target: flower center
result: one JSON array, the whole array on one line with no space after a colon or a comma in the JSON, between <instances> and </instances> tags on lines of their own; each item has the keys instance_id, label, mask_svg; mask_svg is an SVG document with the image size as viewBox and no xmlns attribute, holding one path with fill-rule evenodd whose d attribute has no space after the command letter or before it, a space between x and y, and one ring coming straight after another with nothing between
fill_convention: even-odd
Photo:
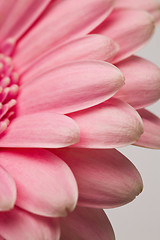
<instances>
[{"instance_id":1,"label":"flower center","mask_svg":"<svg viewBox=\"0 0 160 240\"><path fill-rule=\"evenodd\" d=\"M0 54L0 134L6 129L10 122L10 120L13 115L15 111L14 108L16 104L16 100L15 100L18 94L18 82L19 78L18 75L14 70L13 64L11 58L2 54Z\"/></svg>"}]
</instances>

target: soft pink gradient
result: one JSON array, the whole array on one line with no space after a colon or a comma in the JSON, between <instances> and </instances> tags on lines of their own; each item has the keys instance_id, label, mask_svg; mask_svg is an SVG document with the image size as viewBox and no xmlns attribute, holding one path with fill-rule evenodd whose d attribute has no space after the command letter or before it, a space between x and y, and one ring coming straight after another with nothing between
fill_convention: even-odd
<instances>
[{"instance_id":1,"label":"soft pink gradient","mask_svg":"<svg viewBox=\"0 0 160 240\"><path fill-rule=\"evenodd\" d=\"M117 0L116 3L116 7L122 8L120 7L127 7L136 9L145 10L149 12L153 17L155 21L155 23L158 23L160 20L160 5L159 1L155 0L137 0L139 1L131 0Z\"/></svg>"},{"instance_id":2,"label":"soft pink gradient","mask_svg":"<svg viewBox=\"0 0 160 240\"><path fill-rule=\"evenodd\" d=\"M154 32L154 19L158 19L160 14L157 8L157 3L152 2L152 7L146 7L145 1L141 0L139 5L129 4L125 5L119 0L83 0L79 1L71 0L46 0L42 1L34 0L0 0L0 26L1 30L0 41L0 111L0 148L0 239L4 240L100 240L115 240L114 233L110 223L102 208L111 208L123 205L131 201L142 191L143 185L141 177L135 166L115 148L132 144L153 148L159 148L159 133L160 119L143 108L160 99L160 71L158 67L146 60L132 55L147 42Z\"/></svg>"}]
</instances>

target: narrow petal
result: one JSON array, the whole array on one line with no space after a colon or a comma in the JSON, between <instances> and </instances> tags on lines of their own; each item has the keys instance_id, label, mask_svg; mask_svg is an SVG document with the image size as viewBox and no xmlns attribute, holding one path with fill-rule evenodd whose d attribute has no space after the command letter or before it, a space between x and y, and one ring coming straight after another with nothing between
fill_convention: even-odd
<instances>
[{"instance_id":1,"label":"narrow petal","mask_svg":"<svg viewBox=\"0 0 160 240\"><path fill-rule=\"evenodd\" d=\"M96 29L91 33L103 34L107 36L115 41L119 44L120 48L120 50L113 60L114 63L122 60L128 57L143 46L150 37L152 36L154 28L154 23L151 15L146 12L142 11L124 8L125 9L115 9L109 17Z\"/></svg>"},{"instance_id":2,"label":"narrow petal","mask_svg":"<svg viewBox=\"0 0 160 240\"><path fill-rule=\"evenodd\" d=\"M138 171L132 163L123 155L115 149L109 149L105 150L99 149L84 149L82 148L78 149L70 148L65 149L58 149L54 152L66 162L71 169L77 181L79 190L79 197L78 204L82 206L86 206L96 208L111 208L120 206L125 204L133 200L142 190L143 186L141 177Z\"/></svg>"},{"instance_id":3,"label":"narrow petal","mask_svg":"<svg viewBox=\"0 0 160 240\"><path fill-rule=\"evenodd\" d=\"M21 55L21 58L24 64L34 59L47 50L54 46L55 47L69 40L77 38L83 36L88 33L101 23L109 14L111 12L114 2L113 0L83 0L79 1L71 0L64 1L60 0L54 0L45 13L34 28L29 32L27 34L20 42L17 49L17 54Z\"/></svg>"},{"instance_id":4,"label":"narrow petal","mask_svg":"<svg viewBox=\"0 0 160 240\"><path fill-rule=\"evenodd\" d=\"M111 240L115 240L115 238L113 230L111 225L106 215L103 210L97 209L92 209L77 207L75 211L70 215L68 217L61 220L61 231L62 231L60 240Z\"/></svg>"},{"instance_id":5,"label":"narrow petal","mask_svg":"<svg viewBox=\"0 0 160 240\"><path fill-rule=\"evenodd\" d=\"M6 0L1 0L0 3L0 16L1 14L0 27L1 31L0 38L1 43L2 41L0 48L1 52L3 52L7 54L11 53L15 45L18 40L35 21L40 15L51 1L52 0L29 0L31 1L25 0L10 0L4 1Z\"/></svg>"},{"instance_id":6,"label":"narrow petal","mask_svg":"<svg viewBox=\"0 0 160 240\"><path fill-rule=\"evenodd\" d=\"M117 99L112 98L104 103L94 107L81 111L69 114L69 115L78 125L80 129L80 141L72 147L96 148L110 148L121 147L136 142L139 138L143 131L143 126L142 121L138 114L132 107L125 103Z\"/></svg>"},{"instance_id":7,"label":"narrow petal","mask_svg":"<svg viewBox=\"0 0 160 240\"><path fill-rule=\"evenodd\" d=\"M63 115L58 114L51 112L43 112L41 113L36 113L31 115L27 115L20 117L15 118L11 123L7 129L1 136L0 147L22 147L27 148L25 147L36 148L34 147L41 148L52 148L63 147L71 145L79 141L79 129L73 120Z\"/></svg>"},{"instance_id":8,"label":"narrow petal","mask_svg":"<svg viewBox=\"0 0 160 240\"><path fill-rule=\"evenodd\" d=\"M9 240L58 240L59 238L60 233L59 226L57 219L53 219L45 218L38 216L30 214L18 208L14 208L14 209L8 212L2 213L0 213L0 234L4 239Z\"/></svg>"},{"instance_id":9,"label":"narrow petal","mask_svg":"<svg viewBox=\"0 0 160 240\"><path fill-rule=\"evenodd\" d=\"M117 91L121 87L124 85L124 78L119 69L112 65L108 63L101 61L90 61L81 61L69 63L47 72L36 78L30 78L34 81L32 83L22 88L18 100L18 115L27 114L36 112L49 110L53 110L58 113L68 113L90 107L94 105L102 102L113 96Z\"/></svg>"},{"instance_id":10,"label":"narrow petal","mask_svg":"<svg viewBox=\"0 0 160 240\"><path fill-rule=\"evenodd\" d=\"M147 106L153 103L159 99L160 97L160 70L157 66L150 62L146 60L136 56L132 56L121 62L119 62L116 66L121 70L125 77L125 84L118 92L115 96L116 97L124 101L129 103L132 106L137 109L140 108Z\"/></svg>"},{"instance_id":11,"label":"narrow petal","mask_svg":"<svg viewBox=\"0 0 160 240\"><path fill-rule=\"evenodd\" d=\"M15 180L17 188L17 198L16 205L33 213L40 215L54 217L61 216L65 216L68 211L72 211L75 206L77 201L78 195L77 185L74 177L71 171L67 165L59 158L55 155L46 150L40 149L3 149L0 156L0 161L2 166L7 169L7 170Z\"/></svg>"},{"instance_id":12,"label":"narrow petal","mask_svg":"<svg viewBox=\"0 0 160 240\"><path fill-rule=\"evenodd\" d=\"M14 181L12 177L8 174L6 170L0 166L0 211L7 211L13 208L14 205L16 200L16 186Z\"/></svg>"},{"instance_id":13,"label":"narrow petal","mask_svg":"<svg viewBox=\"0 0 160 240\"><path fill-rule=\"evenodd\" d=\"M34 61L24 65L22 65L21 57L19 60L19 55L16 55L15 60L15 64L18 68L19 73L21 73L27 70L23 76L21 80L21 84L22 84L32 80L29 79L33 79L33 76L36 77L49 70L54 68L59 65L65 64L65 63L77 60L104 60L111 61L115 55L118 51L119 47L118 46L115 42L103 35L94 34L90 35L85 36L69 42L55 49L54 48L49 50L48 52L44 54L34 63Z\"/></svg>"},{"instance_id":14,"label":"narrow petal","mask_svg":"<svg viewBox=\"0 0 160 240\"><path fill-rule=\"evenodd\" d=\"M141 109L137 111L140 115L143 121L144 125L144 132L143 134L138 141L138 142L135 143L136 145L144 147L156 149L160 149L160 118L148 111L149 110L143 109Z\"/></svg>"},{"instance_id":15,"label":"narrow petal","mask_svg":"<svg viewBox=\"0 0 160 240\"><path fill-rule=\"evenodd\" d=\"M160 4L159 0L140 0L136 1L132 0L117 0L116 3L116 7L123 7L121 8L125 7L137 9L140 9L148 11L153 16L155 21L158 22L160 19Z\"/></svg>"}]
</instances>

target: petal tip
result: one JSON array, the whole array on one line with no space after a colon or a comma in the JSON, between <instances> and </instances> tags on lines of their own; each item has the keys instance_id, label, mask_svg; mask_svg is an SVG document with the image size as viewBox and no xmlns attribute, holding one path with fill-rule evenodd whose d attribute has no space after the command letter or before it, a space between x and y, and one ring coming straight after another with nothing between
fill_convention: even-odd
<instances>
[{"instance_id":1,"label":"petal tip","mask_svg":"<svg viewBox=\"0 0 160 240\"><path fill-rule=\"evenodd\" d=\"M134 186L133 187L133 191L131 193L132 199L131 202L133 200L140 195L140 194L143 190L143 182L141 177L139 173L139 177L138 175L137 180Z\"/></svg>"},{"instance_id":2,"label":"petal tip","mask_svg":"<svg viewBox=\"0 0 160 240\"><path fill-rule=\"evenodd\" d=\"M132 125L130 135L132 137L132 141L131 144L137 142L141 136L144 132L144 125L142 120L140 116L137 111L136 111L133 109L135 111L135 115L133 119L131 121L131 127Z\"/></svg>"},{"instance_id":3,"label":"petal tip","mask_svg":"<svg viewBox=\"0 0 160 240\"><path fill-rule=\"evenodd\" d=\"M17 194L15 190L13 193L13 196L8 199L4 199L6 200L2 203L1 201L0 210L1 211L3 212L12 210L14 207L16 202Z\"/></svg>"}]
</instances>

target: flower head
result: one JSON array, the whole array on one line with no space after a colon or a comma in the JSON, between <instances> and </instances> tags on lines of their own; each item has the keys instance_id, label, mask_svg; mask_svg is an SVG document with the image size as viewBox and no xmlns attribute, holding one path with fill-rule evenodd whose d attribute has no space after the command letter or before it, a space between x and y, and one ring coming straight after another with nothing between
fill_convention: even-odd
<instances>
[{"instance_id":1,"label":"flower head","mask_svg":"<svg viewBox=\"0 0 160 240\"><path fill-rule=\"evenodd\" d=\"M117 207L132 201L142 190L142 180L138 171L128 159L114 148L134 144L157 148L157 134L151 144L149 135L160 125L155 125L154 116L149 114L143 126L142 119L146 118L146 110L140 109L159 99L160 95L160 70L150 62L132 55L152 36L154 28L153 16L142 10L137 10L132 4L126 7L121 6L121 1L117 1L117 7L113 0L83 0L79 1L71 0L55 0L7 1L1 0L0 5L1 12L0 25L1 29L0 44L0 84L1 104L0 133L0 194L0 239L15 240L24 239L48 239L56 240L60 238L60 225L61 227L61 240L68 239L100 239L114 240L114 234L108 219L101 208L108 208ZM154 4L154 11L149 10L157 21L158 11ZM66 215L75 209L75 212ZM152 127L148 130L149 123Z\"/></svg>"}]
</instances>

